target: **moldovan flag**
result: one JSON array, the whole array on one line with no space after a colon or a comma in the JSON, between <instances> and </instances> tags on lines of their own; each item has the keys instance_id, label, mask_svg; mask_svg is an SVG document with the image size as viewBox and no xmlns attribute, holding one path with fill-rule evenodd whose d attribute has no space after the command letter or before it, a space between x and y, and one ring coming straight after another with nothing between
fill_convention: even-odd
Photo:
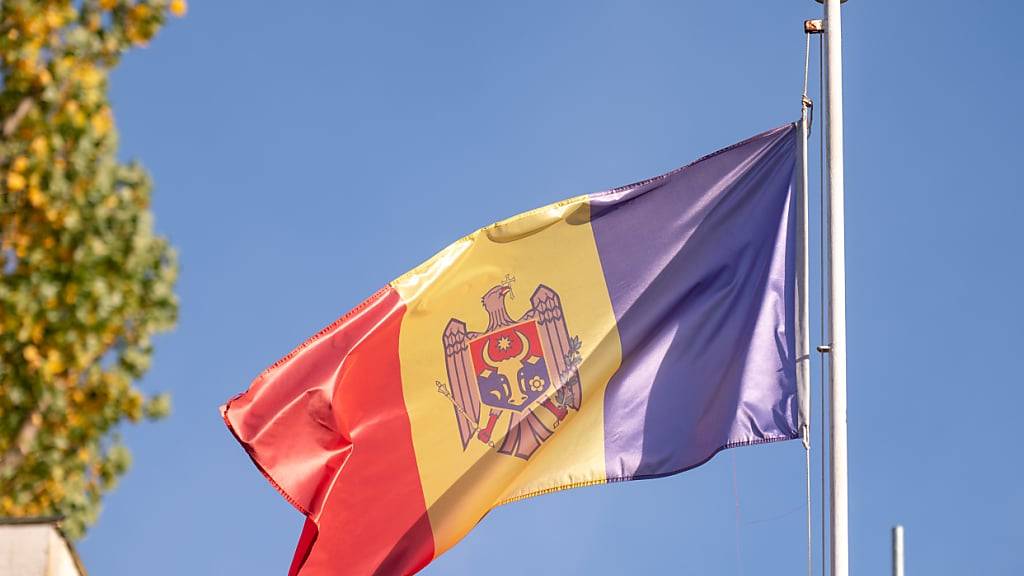
<instances>
[{"instance_id":1,"label":"moldovan flag","mask_svg":"<svg viewBox=\"0 0 1024 576\"><path fill-rule=\"evenodd\" d=\"M575 487L671 475L700 465L725 448L797 438L801 436L796 367L797 202L795 173L800 130L792 123L764 133L664 175L610 191L572 198L498 222L468 235L389 284L269 368L221 410L228 427L271 483L308 518L290 572L303 575L393 575L414 573L459 541L494 507L520 499Z\"/></svg>"}]
</instances>

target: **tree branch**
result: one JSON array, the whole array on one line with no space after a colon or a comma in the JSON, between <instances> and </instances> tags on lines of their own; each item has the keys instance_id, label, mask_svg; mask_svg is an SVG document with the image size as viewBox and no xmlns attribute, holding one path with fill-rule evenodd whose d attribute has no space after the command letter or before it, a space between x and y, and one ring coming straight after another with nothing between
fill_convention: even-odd
<instances>
[{"instance_id":1,"label":"tree branch","mask_svg":"<svg viewBox=\"0 0 1024 576\"><path fill-rule=\"evenodd\" d=\"M2 136L7 139L14 133L24 118L29 112L34 104L34 98L27 96L20 101L13 114L4 120L2 127Z\"/></svg>"},{"instance_id":2,"label":"tree branch","mask_svg":"<svg viewBox=\"0 0 1024 576\"><path fill-rule=\"evenodd\" d=\"M41 405L29 414L22 424L11 445L0 458L0 477L10 476L13 471L21 465L41 427L36 423L41 421L42 412L45 407Z\"/></svg>"}]
</instances>

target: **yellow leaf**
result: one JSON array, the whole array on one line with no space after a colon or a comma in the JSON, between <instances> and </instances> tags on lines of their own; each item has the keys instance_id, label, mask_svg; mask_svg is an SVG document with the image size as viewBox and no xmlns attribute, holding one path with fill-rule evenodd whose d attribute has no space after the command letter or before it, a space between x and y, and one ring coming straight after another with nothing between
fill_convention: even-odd
<instances>
[{"instance_id":1,"label":"yellow leaf","mask_svg":"<svg viewBox=\"0 0 1024 576\"><path fill-rule=\"evenodd\" d=\"M54 376L61 373L65 370L65 365L62 356L59 351L52 349L48 353L47 361L43 369L45 375L50 376Z\"/></svg>"},{"instance_id":2,"label":"yellow leaf","mask_svg":"<svg viewBox=\"0 0 1024 576\"><path fill-rule=\"evenodd\" d=\"M24 156L17 156L13 161L11 166L11 170L18 173L22 173L27 169L28 165L28 159Z\"/></svg>"},{"instance_id":3,"label":"yellow leaf","mask_svg":"<svg viewBox=\"0 0 1024 576\"><path fill-rule=\"evenodd\" d=\"M129 41L133 44L142 47L147 46L148 37L139 31L137 27L129 25L126 29L125 33Z\"/></svg>"},{"instance_id":4,"label":"yellow leaf","mask_svg":"<svg viewBox=\"0 0 1024 576\"><path fill-rule=\"evenodd\" d=\"M76 75L81 83L87 88L94 88L100 85L103 79L103 75L97 67L90 63L85 63L76 70Z\"/></svg>"},{"instance_id":5,"label":"yellow leaf","mask_svg":"<svg viewBox=\"0 0 1024 576\"><path fill-rule=\"evenodd\" d=\"M93 129L98 135L103 136L107 134L112 127L112 120L109 108L104 108L104 110L92 117L90 121Z\"/></svg>"},{"instance_id":6,"label":"yellow leaf","mask_svg":"<svg viewBox=\"0 0 1024 576\"><path fill-rule=\"evenodd\" d=\"M46 24L44 20L36 18L31 18L26 24L26 32L31 36L36 36L44 34L46 31Z\"/></svg>"},{"instance_id":7,"label":"yellow leaf","mask_svg":"<svg viewBox=\"0 0 1024 576\"><path fill-rule=\"evenodd\" d=\"M37 348L33 344L25 347L23 351L23 356L31 365L36 366L39 364L41 357Z\"/></svg>"},{"instance_id":8,"label":"yellow leaf","mask_svg":"<svg viewBox=\"0 0 1024 576\"><path fill-rule=\"evenodd\" d=\"M26 183L25 179L22 175L15 172L9 172L7 176L7 186L10 191L15 192L23 190Z\"/></svg>"},{"instance_id":9,"label":"yellow leaf","mask_svg":"<svg viewBox=\"0 0 1024 576\"><path fill-rule=\"evenodd\" d=\"M33 139L30 145L30 150L35 156L44 157L48 154L49 146L46 138L42 136L38 136Z\"/></svg>"},{"instance_id":10,"label":"yellow leaf","mask_svg":"<svg viewBox=\"0 0 1024 576\"><path fill-rule=\"evenodd\" d=\"M46 203L46 199L45 195L40 188L36 187L30 187L28 194L28 199L30 203L33 207L39 208L43 207Z\"/></svg>"},{"instance_id":11,"label":"yellow leaf","mask_svg":"<svg viewBox=\"0 0 1024 576\"><path fill-rule=\"evenodd\" d=\"M52 8L46 10L44 17L47 25L51 28L58 28L63 25L64 21L63 14L59 10Z\"/></svg>"},{"instance_id":12,"label":"yellow leaf","mask_svg":"<svg viewBox=\"0 0 1024 576\"><path fill-rule=\"evenodd\" d=\"M169 9L172 14L177 17L182 17L186 15L188 9L186 0L172 0Z\"/></svg>"}]
</instances>

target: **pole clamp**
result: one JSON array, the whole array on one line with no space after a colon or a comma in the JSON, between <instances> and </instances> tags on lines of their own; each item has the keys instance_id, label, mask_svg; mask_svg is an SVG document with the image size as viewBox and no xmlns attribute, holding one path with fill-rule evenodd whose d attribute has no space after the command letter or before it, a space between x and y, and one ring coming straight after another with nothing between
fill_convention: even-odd
<instances>
[{"instance_id":1,"label":"pole clamp","mask_svg":"<svg viewBox=\"0 0 1024 576\"><path fill-rule=\"evenodd\" d=\"M816 350L820 353L825 354L830 353L832 349L830 345L817 345Z\"/></svg>"}]
</instances>

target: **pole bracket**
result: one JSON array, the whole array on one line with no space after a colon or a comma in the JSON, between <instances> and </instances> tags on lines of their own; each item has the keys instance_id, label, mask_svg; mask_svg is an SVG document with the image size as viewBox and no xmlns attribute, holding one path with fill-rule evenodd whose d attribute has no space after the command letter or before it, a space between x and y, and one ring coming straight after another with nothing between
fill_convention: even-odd
<instances>
[{"instance_id":1,"label":"pole bracket","mask_svg":"<svg viewBox=\"0 0 1024 576\"><path fill-rule=\"evenodd\" d=\"M829 345L819 345L815 348L819 353L826 354L831 352L831 346Z\"/></svg>"}]
</instances>

